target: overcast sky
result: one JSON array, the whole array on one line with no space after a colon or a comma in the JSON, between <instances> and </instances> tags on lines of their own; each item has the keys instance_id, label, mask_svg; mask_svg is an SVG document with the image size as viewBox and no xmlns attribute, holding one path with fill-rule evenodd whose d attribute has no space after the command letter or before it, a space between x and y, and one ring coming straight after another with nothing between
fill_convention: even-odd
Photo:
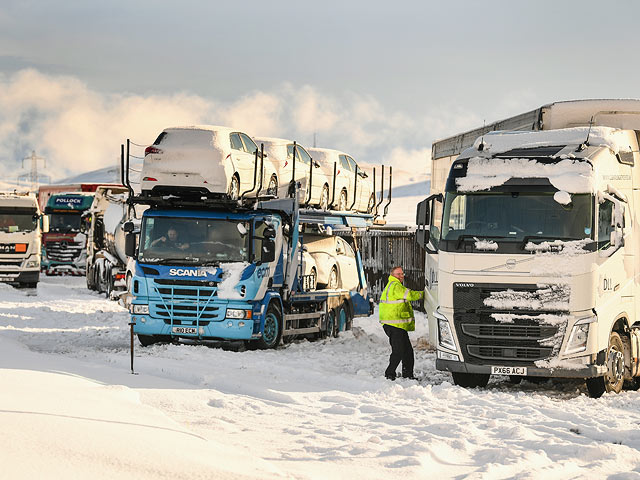
<instances>
[{"instance_id":1,"label":"overcast sky","mask_svg":"<svg viewBox=\"0 0 640 480\"><path fill-rule=\"evenodd\" d=\"M148 143L166 126L188 123L233 124L251 134L291 138L311 146L315 133L318 146L342 149L365 161L413 167L420 158L425 165L432 141L554 101L579 98L639 98L637 21L640 3L632 1L419 1L255 1L231 2L183 0L179 2L119 0L97 2L86 0L55 1L3 0L0 4L0 161L6 171L33 149L47 157L52 168L75 171L112 162L124 137Z\"/></svg>"}]
</instances>

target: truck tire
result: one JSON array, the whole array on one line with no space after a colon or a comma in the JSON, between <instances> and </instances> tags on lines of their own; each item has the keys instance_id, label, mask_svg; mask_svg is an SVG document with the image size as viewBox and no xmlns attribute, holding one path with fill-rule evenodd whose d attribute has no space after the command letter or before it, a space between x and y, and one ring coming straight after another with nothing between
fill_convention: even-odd
<instances>
[{"instance_id":1,"label":"truck tire","mask_svg":"<svg viewBox=\"0 0 640 480\"><path fill-rule=\"evenodd\" d=\"M476 374L460 372L452 372L453 379L455 385L467 388L485 387L488 383L490 376L489 374Z\"/></svg>"},{"instance_id":2,"label":"truck tire","mask_svg":"<svg viewBox=\"0 0 640 480\"><path fill-rule=\"evenodd\" d=\"M146 347L154 344L158 342L159 341L155 336L151 335L146 335L138 334L137 336L140 343L143 347Z\"/></svg>"},{"instance_id":3,"label":"truck tire","mask_svg":"<svg viewBox=\"0 0 640 480\"><path fill-rule=\"evenodd\" d=\"M87 288L90 290L95 290L95 286L93 276L93 270L90 265L87 261L86 268L86 272L85 272Z\"/></svg>"},{"instance_id":4,"label":"truck tire","mask_svg":"<svg viewBox=\"0 0 640 480\"><path fill-rule=\"evenodd\" d=\"M610 332L608 351L606 358L607 371L603 377L588 378L586 382L588 393L591 398L598 398L606 392L620 393L624 383L624 371L625 367L624 360L624 348L622 340L620 336L617 332Z\"/></svg>"},{"instance_id":5,"label":"truck tire","mask_svg":"<svg viewBox=\"0 0 640 480\"><path fill-rule=\"evenodd\" d=\"M336 313L335 309L331 309L327 314L326 319L324 336L328 338L333 336L335 328L336 322Z\"/></svg>"},{"instance_id":6,"label":"truck tire","mask_svg":"<svg viewBox=\"0 0 640 480\"><path fill-rule=\"evenodd\" d=\"M282 315L279 309L272 302L267 309L265 317L262 337L256 341L256 344L259 349L275 349L279 344L282 337Z\"/></svg>"},{"instance_id":7,"label":"truck tire","mask_svg":"<svg viewBox=\"0 0 640 480\"><path fill-rule=\"evenodd\" d=\"M337 308L336 321L336 326L334 330L334 337L338 337L339 332L346 330L348 318L348 315L346 306L344 304Z\"/></svg>"},{"instance_id":8,"label":"truck tire","mask_svg":"<svg viewBox=\"0 0 640 480\"><path fill-rule=\"evenodd\" d=\"M105 295L107 299L111 299L111 295L114 289L114 280L113 276L110 272L106 272L106 288Z\"/></svg>"}]
</instances>

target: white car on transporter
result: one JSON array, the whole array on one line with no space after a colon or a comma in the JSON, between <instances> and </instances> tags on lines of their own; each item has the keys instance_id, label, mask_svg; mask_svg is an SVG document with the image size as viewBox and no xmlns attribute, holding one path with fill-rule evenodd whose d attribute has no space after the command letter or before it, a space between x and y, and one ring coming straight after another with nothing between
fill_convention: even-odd
<instances>
[{"instance_id":1,"label":"white car on transporter","mask_svg":"<svg viewBox=\"0 0 640 480\"><path fill-rule=\"evenodd\" d=\"M332 190L332 203L331 207L339 211L354 210L354 211L371 213L375 206L375 194L367 173L360 167L350 155L337 150L322 148L310 148L308 152L322 165L328 177L333 179L334 165L336 174L335 197Z\"/></svg>"},{"instance_id":2,"label":"white car on transporter","mask_svg":"<svg viewBox=\"0 0 640 480\"><path fill-rule=\"evenodd\" d=\"M358 269L354 250L342 237L334 235L326 235L304 234L304 244L308 254L312 257L315 262L317 279L316 280L317 285L321 288L337 289L338 288L352 290L358 288L359 282Z\"/></svg>"},{"instance_id":3,"label":"white car on transporter","mask_svg":"<svg viewBox=\"0 0 640 480\"><path fill-rule=\"evenodd\" d=\"M202 125L198 126L175 127L164 129L152 145L146 148L141 177L141 195L164 195L178 192L192 191L196 194L214 194L227 195L232 199L238 199L244 192L248 196L256 196L258 188L254 188L255 165L257 145L247 134L228 127Z\"/></svg>"},{"instance_id":4,"label":"white car on transporter","mask_svg":"<svg viewBox=\"0 0 640 480\"><path fill-rule=\"evenodd\" d=\"M264 145L264 151L267 157L265 161L264 184L269 193L277 192L279 199L287 196L290 182L293 178L294 142L286 139L263 137L256 137L256 143ZM327 176L319 163L313 160L305 148L302 145L295 143L295 180L301 184L304 195L301 201L311 206L315 206L325 210L328 209L330 198L331 178ZM311 176L311 194L308 187Z\"/></svg>"}]
</instances>

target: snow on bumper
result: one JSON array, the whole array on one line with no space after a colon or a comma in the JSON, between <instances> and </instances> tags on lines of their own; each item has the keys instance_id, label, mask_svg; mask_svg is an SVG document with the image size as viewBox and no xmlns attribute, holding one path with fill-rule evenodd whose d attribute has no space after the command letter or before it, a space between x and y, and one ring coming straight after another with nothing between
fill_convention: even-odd
<instances>
[{"instance_id":1,"label":"snow on bumper","mask_svg":"<svg viewBox=\"0 0 640 480\"><path fill-rule=\"evenodd\" d=\"M606 372L606 366L590 364L591 365L577 365L571 368L561 367L552 367L544 368L533 366L526 366L527 370L527 376L551 377L562 378L589 378L603 376ZM442 371L478 374L491 374L492 365L477 365L451 360L447 360L438 358L436 361L436 369Z\"/></svg>"}]
</instances>

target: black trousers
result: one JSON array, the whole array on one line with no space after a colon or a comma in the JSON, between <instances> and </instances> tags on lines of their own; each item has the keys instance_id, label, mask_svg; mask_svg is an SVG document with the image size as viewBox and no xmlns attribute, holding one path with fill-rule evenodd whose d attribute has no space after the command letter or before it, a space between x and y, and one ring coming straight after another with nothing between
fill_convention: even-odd
<instances>
[{"instance_id":1,"label":"black trousers","mask_svg":"<svg viewBox=\"0 0 640 480\"><path fill-rule=\"evenodd\" d=\"M398 365L402 362L402 377L413 377L414 355L412 346L410 342L408 332L403 329L389 325L383 323L383 328L386 334L389 338L389 342L392 350L389 361L389 365L385 372L385 376L389 378L395 378Z\"/></svg>"}]
</instances>

